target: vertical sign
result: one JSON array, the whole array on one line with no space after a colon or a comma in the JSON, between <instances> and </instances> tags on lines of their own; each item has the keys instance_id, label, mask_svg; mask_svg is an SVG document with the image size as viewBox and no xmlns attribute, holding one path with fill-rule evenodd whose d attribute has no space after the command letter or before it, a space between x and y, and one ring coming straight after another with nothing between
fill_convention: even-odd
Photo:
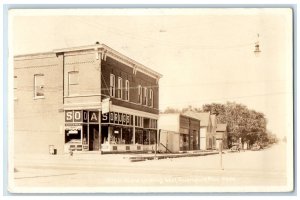
<instances>
[{"instance_id":1,"label":"vertical sign","mask_svg":"<svg viewBox=\"0 0 300 200\"><path fill-rule=\"evenodd\" d=\"M84 110L83 113L83 122L88 122L88 112Z\"/></svg>"},{"instance_id":2,"label":"vertical sign","mask_svg":"<svg viewBox=\"0 0 300 200\"><path fill-rule=\"evenodd\" d=\"M119 113L118 116L118 123L121 124L122 124L122 113Z\"/></svg>"},{"instance_id":3,"label":"vertical sign","mask_svg":"<svg viewBox=\"0 0 300 200\"><path fill-rule=\"evenodd\" d=\"M114 115L114 123L117 124L118 124L118 113L115 112Z\"/></svg>"},{"instance_id":4,"label":"vertical sign","mask_svg":"<svg viewBox=\"0 0 300 200\"><path fill-rule=\"evenodd\" d=\"M109 113L102 113L102 117L101 122L104 123L109 123Z\"/></svg>"},{"instance_id":5,"label":"vertical sign","mask_svg":"<svg viewBox=\"0 0 300 200\"><path fill-rule=\"evenodd\" d=\"M82 111L80 110L74 110L74 122L82 122Z\"/></svg>"},{"instance_id":6,"label":"vertical sign","mask_svg":"<svg viewBox=\"0 0 300 200\"><path fill-rule=\"evenodd\" d=\"M109 115L110 115L109 120L110 123L114 123L114 112L110 112Z\"/></svg>"},{"instance_id":7,"label":"vertical sign","mask_svg":"<svg viewBox=\"0 0 300 200\"><path fill-rule=\"evenodd\" d=\"M99 120L99 115L98 117L99 113L98 111L90 111L89 114L89 122L98 122Z\"/></svg>"},{"instance_id":8,"label":"vertical sign","mask_svg":"<svg viewBox=\"0 0 300 200\"><path fill-rule=\"evenodd\" d=\"M73 122L73 111L71 110L67 110L69 111L65 111L65 122Z\"/></svg>"}]
</instances>

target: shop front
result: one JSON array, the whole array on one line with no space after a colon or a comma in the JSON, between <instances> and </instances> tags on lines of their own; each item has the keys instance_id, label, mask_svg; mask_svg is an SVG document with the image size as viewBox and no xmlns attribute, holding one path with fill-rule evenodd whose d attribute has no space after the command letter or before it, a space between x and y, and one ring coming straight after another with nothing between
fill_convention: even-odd
<instances>
[{"instance_id":1,"label":"shop front","mask_svg":"<svg viewBox=\"0 0 300 200\"><path fill-rule=\"evenodd\" d=\"M95 151L110 152L135 151L154 151L155 149L157 134L157 120L128 114L125 113L113 112L102 113L94 110L65 110L65 146L64 148L65 152L74 151ZM98 119L100 115L102 119Z\"/></svg>"},{"instance_id":2,"label":"shop front","mask_svg":"<svg viewBox=\"0 0 300 200\"><path fill-rule=\"evenodd\" d=\"M104 137L104 141L100 149L104 152L113 152L136 151L154 151L156 142L157 132L157 120L129 114L116 112L102 113L102 122L101 120L102 130L105 125L107 127L105 131L103 131ZM148 123L151 121L151 124Z\"/></svg>"}]
</instances>

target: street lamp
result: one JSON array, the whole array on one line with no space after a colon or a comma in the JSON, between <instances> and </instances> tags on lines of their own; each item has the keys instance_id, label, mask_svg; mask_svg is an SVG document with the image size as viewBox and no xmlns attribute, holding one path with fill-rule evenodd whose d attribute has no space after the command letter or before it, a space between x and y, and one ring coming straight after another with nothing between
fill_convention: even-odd
<instances>
[{"instance_id":1,"label":"street lamp","mask_svg":"<svg viewBox=\"0 0 300 200\"><path fill-rule=\"evenodd\" d=\"M255 43L255 47L254 52L255 56L259 56L260 52L261 52L259 42L258 38L259 40L259 34L257 34L257 41Z\"/></svg>"}]
</instances>

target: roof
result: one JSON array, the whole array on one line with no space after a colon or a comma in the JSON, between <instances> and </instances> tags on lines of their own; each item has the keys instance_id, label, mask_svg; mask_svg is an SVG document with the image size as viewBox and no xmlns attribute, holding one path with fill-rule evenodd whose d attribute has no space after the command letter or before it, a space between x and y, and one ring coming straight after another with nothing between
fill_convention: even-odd
<instances>
[{"instance_id":1,"label":"roof","mask_svg":"<svg viewBox=\"0 0 300 200\"><path fill-rule=\"evenodd\" d=\"M187 111L183 113L185 115L190 117L195 118L199 120L200 120L200 124L201 128L203 126L208 126L209 122L210 114L209 112L197 112L191 111Z\"/></svg>"},{"instance_id":2,"label":"roof","mask_svg":"<svg viewBox=\"0 0 300 200\"><path fill-rule=\"evenodd\" d=\"M55 49L51 52L39 53L19 55L13 57L17 58L25 56L31 56L60 53L80 51L91 50L99 51L105 53L103 54L108 55L118 59L124 62L129 66L144 73L148 74L158 79L162 77L163 76L159 73L153 70L134 60L115 50L108 46L104 44L93 44L95 45L91 45L74 47L59 49Z\"/></svg>"},{"instance_id":3,"label":"roof","mask_svg":"<svg viewBox=\"0 0 300 200\"><path fill-rule=\"evenodd\" d=\"M217 128L216 131L219 132L223 132L227 131L227 124L217 124Z\"/></svg>"}]
</instances>

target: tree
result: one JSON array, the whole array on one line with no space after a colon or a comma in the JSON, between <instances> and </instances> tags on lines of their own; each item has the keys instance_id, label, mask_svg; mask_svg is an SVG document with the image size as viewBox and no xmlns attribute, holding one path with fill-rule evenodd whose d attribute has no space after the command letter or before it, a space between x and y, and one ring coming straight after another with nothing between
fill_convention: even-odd
<instances>
[{"instance_id":1,"label":"tree","mask_svg":"<svg viewBox=\"0 0 300 200\"><path fill-rule=\"evenodd\" d=\"M266 129L267 121L263 113L258 112L253 110L249 110L245 105L234 103L236 102L228 102L225 104L219 104L215 103L203 105L203 112L210 112L217 115L217 123L226 123L228 128L229 138L228 137L229 143L236 142L241 138L242 142L246 142L250 145L257 143L262 143L267 141L267 136Z\"/></svg>"},{"instance_id":2,"label":"tree","mask_svg":"<svg viewBox=\"0 0 300 200\"><path fill-rule=\"evenodd\" d=\"M176 108L167 107L163 113L167 114L168 113L180 113L180 110Z\"/></svg>"}]
</instances>

